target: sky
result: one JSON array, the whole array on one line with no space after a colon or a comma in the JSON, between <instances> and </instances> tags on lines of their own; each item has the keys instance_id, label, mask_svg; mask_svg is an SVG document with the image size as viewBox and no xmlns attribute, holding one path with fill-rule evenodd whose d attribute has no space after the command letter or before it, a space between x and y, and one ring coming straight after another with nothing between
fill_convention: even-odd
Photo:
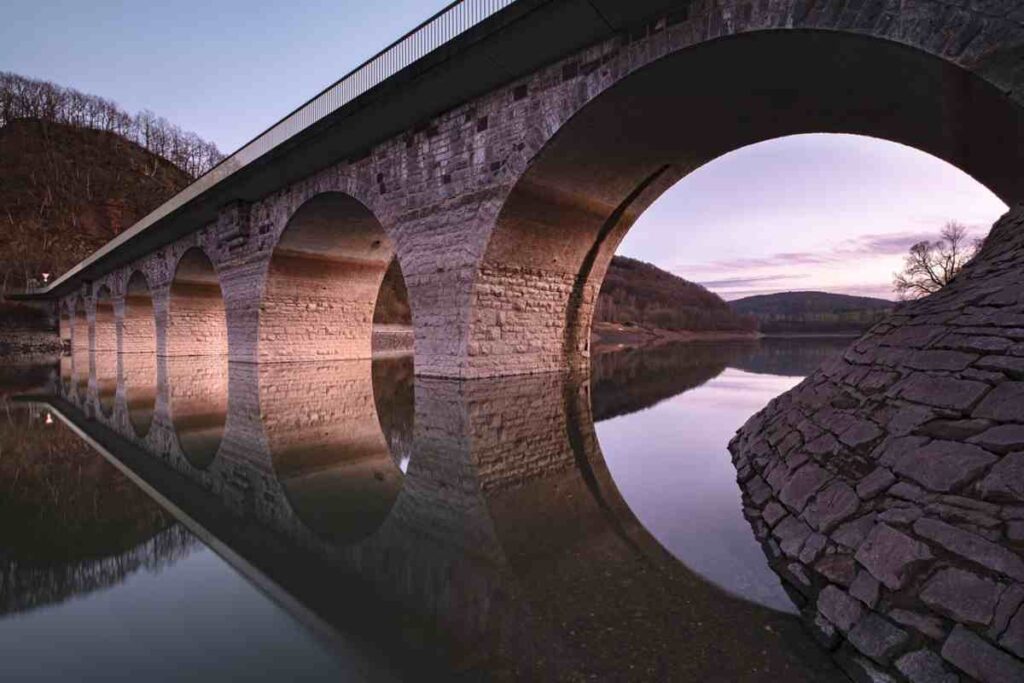
<instances>
[{"instance_id":1,"label":"sky","mask_svg":"<svg viewBox=\"0 0 1024 683\"><path fill-rule=\"evenodd\" d=\"M910 243L935 236L946 220L960 220L981 236L1007 207L982 186L952 166L914 149L871 138L835 135L809 135L777 139L732 152L709 163L683 179L643 215L620 246L619 253L645 260L707 286L729 300L756 293L812 289L892 298L891 279ZM386 3L345 0L305 0L301 3L227 0L156 3L146 0L5 0L0 32L0 69L54 82L114 100L126 111L150 110L232 152L449 2L445 0L390 0Z\"/></svg>"}]
</instances>

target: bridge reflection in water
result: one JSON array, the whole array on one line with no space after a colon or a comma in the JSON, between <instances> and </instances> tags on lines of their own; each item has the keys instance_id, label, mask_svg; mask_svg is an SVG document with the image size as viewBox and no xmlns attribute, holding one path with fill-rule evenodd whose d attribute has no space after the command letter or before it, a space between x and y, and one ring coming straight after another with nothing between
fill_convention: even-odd
<instances>
[{"instance_id":1,"label":"bridge reflection in water","mask_svg":"<svg viewBox=\"0 0 1024 683\"><path fill-rule=\"evenodd\" d=\"M807 636L796 617L729 594L673 557L636 519L611 478L595 435L594 421L641 409L706 382L730 364L764 365L791 362L747 346L704 348L690 371L679 367L680 354L695 354L694 348L597 355L592 381L556 374L464 381L413 377L411 358L268 364L229 364L226 359L169 359L123 353L111 369L95 355L88 383L70 381L79 365L65 362L46 402L105 456L156 497L179 520L310 627L366 660L365 667L421 676L430 669L465 674L565 678L590 676L687 680L836 680L839 676L825 653ZM118 379L112 390L106 372Z\"/></svg>"}]
</instances>

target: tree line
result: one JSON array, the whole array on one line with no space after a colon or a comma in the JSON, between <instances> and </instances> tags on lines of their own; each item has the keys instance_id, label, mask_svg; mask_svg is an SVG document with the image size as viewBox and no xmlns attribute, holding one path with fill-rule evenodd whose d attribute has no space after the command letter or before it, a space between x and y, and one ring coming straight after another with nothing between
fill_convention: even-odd
<instances>
[{"instance_id":1,"label":"tree line","mask_svg":"<svg viewBox=\"0 0 1024 683\"><path fill-rule=\"evenodd\" d=\"M44 81L32 79L8 72L0 72L0 129L17 119L31 119L103 131L118 135L169 161L193 178L200 176L225 158L214 143L204 140L194 133L186 131L148 110L132 115L120 109L117 104L110 100Z\"/></svg>"}]
</instances>

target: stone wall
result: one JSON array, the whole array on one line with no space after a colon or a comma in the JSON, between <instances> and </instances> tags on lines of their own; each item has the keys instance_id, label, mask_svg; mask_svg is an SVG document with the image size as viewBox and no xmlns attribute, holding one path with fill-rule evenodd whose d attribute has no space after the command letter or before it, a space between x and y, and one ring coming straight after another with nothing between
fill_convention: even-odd
<instances>
[{"instance_id":1,"label":"stone wall","mask_svg":"<svg viewBox=\"0 0 1024 683\"><path fill-rule=\"evenodd\" d=\"M777 573L805 604L804 612L821 638L855 677L876 676L871 680L954 681L957 675L987 681L1024 681L1024 206L1016 206L996 224L979 256L943 291L901 307L844 352L751 418L730 444L744 496L745 512Z\"/></svg>"}]
</instances>

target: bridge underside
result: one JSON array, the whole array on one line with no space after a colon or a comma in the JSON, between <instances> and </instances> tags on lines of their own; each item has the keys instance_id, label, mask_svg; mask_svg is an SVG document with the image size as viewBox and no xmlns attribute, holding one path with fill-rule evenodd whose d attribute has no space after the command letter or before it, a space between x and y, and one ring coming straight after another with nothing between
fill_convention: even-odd
<instances>
[{"instance_id":1,"label":"bridge underside","mask_svg":"<svg viewBox=\"0 0 1024 683\"><path fill-rule=\"evenodd\" d=\"M1012 0L952 7L947 2L817 4L785 0L770 3L702 2L578 51L273 192L224 204L216 219L135 260L61 294L62 327L72 346L71 378L81 374L83 352L151 350L165 357L202 356L206 385L227 388L226 362L352 361L370 357L374 306L385 270L397 258L410 295L417 376L468 379L587 369L590 323L601 282L616 247L640 214L666 189L704 163L745 145L789 134L816 132L867 134L923 149L969 173L1014 207L967 278L947 298L924 301L878 329L846 356L843 379L829 369L749 426L735 449L756 530L809 599L808 615L863 668L895 671L952 665L984 681L1024 670L1024 615L999 596L1024 596L1021 524L1024 484L1012 434L1024 420L1015 351L1023 324L1019 206L1024 199L1024 14ZM193 467L208 468L222 444L224 403L184 389L167 394L167 413L182 426L182 450ZM924 597L938 573L971 572L970 585L991 587L993 609L980 616ZM858 535L835 538L835 506L858 513ZM154 396L136 395L133 427L148 430ZM929 630L896 616L907 604L940 626ZM974 641L989 660L971 662L956 653ZM908 460L899 449L906 443L936 452ZM908 559L897 569L873 557L890 551ZM991 563L964 556L965 547L990 549ZM187 374L192 365L168 363L166 373ZM804 495L811 459L821 469ZM125 377L153 371L119 363ZM1002 429L992 443L963 442ZM317 497L296 483L295 500ZM294 476L307 484L301 462ZM885 497L872 489L885 481Z\"/></svg>"}]
</instances>

